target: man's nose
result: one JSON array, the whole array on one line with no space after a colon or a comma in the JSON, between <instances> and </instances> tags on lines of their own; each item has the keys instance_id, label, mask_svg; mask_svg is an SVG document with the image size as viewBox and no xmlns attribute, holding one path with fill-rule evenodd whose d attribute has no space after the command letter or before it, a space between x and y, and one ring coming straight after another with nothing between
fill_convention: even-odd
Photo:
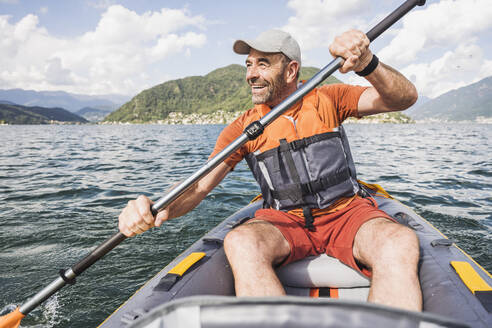
<instances>
[{"instance_id":1,"label":"man's nose","mask_svg":"<svg viewBox=\"0 0 492 328\"><path fill-rule=\"evenodd\" d=\"M259 76L257 67L254 65L250 65L247 69L246 76L246 80L248 81L252 80L252 81L256 80Z\"/></svg>"}]
</instances>

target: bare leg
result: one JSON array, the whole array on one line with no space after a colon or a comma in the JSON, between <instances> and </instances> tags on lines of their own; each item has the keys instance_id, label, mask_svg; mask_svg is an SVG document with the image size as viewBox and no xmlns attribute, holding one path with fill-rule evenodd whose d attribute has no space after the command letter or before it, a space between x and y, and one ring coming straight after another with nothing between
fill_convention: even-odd
<instances>
[{"instance_id":1,"label":"bare leg","mask_svg":"<svg viewBox=\"0 0 492 328\"><path fill-rule=\"evenodd\" d=\"M236 294L238 296L274 296L285 295L285 291L274 271L273 265L281 263L290 253L290 248L288 243L280 231L271 224L265 221L254 221L254 222L242 225L229 232L224 241L224 249L234 275Z\"/></svg>"},{"instance_id":2,"label":"bare leg","mask_svg":"<svg viewBox=\"0 0 492 328\"><path fill-rule=\"evenodd\" d=\"M417 236L411 229L383 218L379 218L368 221L362 225L356 235L354 242L353 254L358 261L372 270L372 281L368 301L415 311L422 311L422 298L417 269L419 257L419 244Z\"/></svg>"}]
</instances>

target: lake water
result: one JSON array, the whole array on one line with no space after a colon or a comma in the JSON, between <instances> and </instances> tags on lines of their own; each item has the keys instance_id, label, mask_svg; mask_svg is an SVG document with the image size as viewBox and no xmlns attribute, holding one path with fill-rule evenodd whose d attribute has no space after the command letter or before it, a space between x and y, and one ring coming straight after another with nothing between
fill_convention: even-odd
<instances>
[{"instance_id":1,"label":"lake water","mask_svg":"<svg viewBox=\"0 0 492 328\"><path fill-rule=\"evenodd\" d=\"M189 126L145 125L96 125L68 126L49 125L45 126L0 126L0 311L6 312L14 304L21 304L57 277L58 269L70 267L116 231L118 213L129 200L141 194L157 200L170 185L190 175L205 162L223 125ZM380 124L350 124L346 126L360 178L365 181L380 184L396 198L412 208L443 232L490 272L492 267L492 125L426 124L402 125ZM242 162L195 210L182 218L165 223L161 229L155 229L123 243L79 277L76 286L67 286L23 320L23 327L95 327L100 323L143 284L176 256L223 219L248 203L260 191L246 166Z\"/></svg>"}]
</instances>

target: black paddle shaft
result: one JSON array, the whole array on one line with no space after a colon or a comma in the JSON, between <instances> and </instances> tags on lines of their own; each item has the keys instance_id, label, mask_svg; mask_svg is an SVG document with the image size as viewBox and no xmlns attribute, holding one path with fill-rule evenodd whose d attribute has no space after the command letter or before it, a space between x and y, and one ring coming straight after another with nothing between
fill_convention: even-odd
<instances>
[{"instance_id":1,"label":"black paddle shaft","mask_svg":"<svg viewBox=\"0 0 492 328\"><path fill-rule=\"evenodd\" d=\"M375 39L406 14L416 6L423 6L427 0L408 0L390 14L374 27L370 31L366 33L367 36L371 42Z\"/></svg>"},{"instance_id":2,"label":"black paddle shaft","mask_svg":"<svg viewBox=\"0 0 492 328\"><path fill-rule=\"evenodd\" d=\"M273 108L269 113L246 129L240 137L239 137L192 175L173 189L166 195L155 203L151 208L152 214L156 215L159 209L166 207L175 200L200 179L217 166L249 140L257 137L262 133L263 129L299 100L332 74L341 66L342 59L339 57L333 60L308 81L278 105ZM73 283L75 278L119 244L127 238L120 231L109 238L80 261L68 270L62 270L59 277L20 307L20 311L25 315L68 283ZM366 34L371 42L417 5L421 6L425 4L425 0L407 0Z\"/></svg>"}]
</instances>

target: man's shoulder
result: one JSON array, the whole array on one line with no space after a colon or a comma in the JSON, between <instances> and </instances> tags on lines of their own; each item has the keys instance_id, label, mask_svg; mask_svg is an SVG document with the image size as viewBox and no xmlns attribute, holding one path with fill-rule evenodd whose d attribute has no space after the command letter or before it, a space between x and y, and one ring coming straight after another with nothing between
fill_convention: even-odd
<instances>
[{"instance_id":1,"label":"man's shoulder","mask_svg":"<svg viewBox=\"0 0 492 328\"><path fill-rule=\"evenodd\" d=\"M244 112L235 119L231 124L238 124L243 126L247 125L252 122L261 118L257 111L256 107L252 107Z\"/></svg>"}]
</instances>

